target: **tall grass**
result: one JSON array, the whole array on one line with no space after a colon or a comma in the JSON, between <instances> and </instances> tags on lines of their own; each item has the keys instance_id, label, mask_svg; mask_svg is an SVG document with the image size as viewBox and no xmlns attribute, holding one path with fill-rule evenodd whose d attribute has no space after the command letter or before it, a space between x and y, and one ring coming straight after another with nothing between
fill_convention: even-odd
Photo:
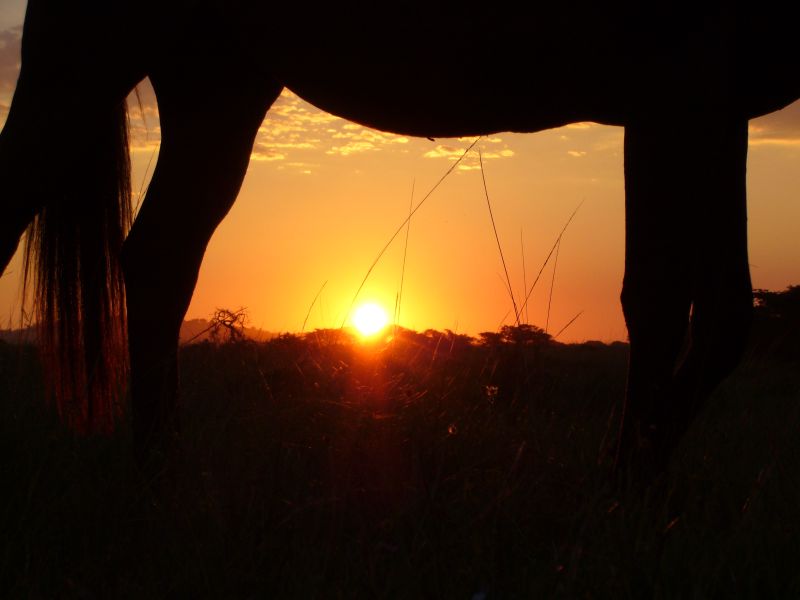
<instances>
[{"instance_id":1,"label":"tall grass","mask_svg":"<svg viewBox=\"0 0 800 600\"><path fill-rule=\"evenodd\" d=\"M370 265L356 291L349 307L344 316L341 327L343 329L356 303L360 293L373 270L380 260L399 234L407 225L413 216L426 202L438 188L459 165L481 138L478 137L467 147L459 158L453 162L450 166L444 173L409 213L407 218L398 227L376 256Z\"/></svg>"},{"instance_id":2,"label":"tall grass","mask_svg":"<svg viewBox=\"0 0 800 600\"><path fill-rule=\"evenodd\" d=\"M792 366L752 359L715 396L680 448L663 486L648 492L615 492L597 458L616 403L622 396L627 349L624 345L530 346L532 375L525 381L515 375L519 348L478 346L455 334L417 334L400 329L392 344L364 348L339 331L280 337L266 344L196 344L180 350L185 415L182 448L164 476L155 482L143 481L130 458L127 429L117 437L87 440L72 436L43 408L41 380L33 351L0 345L0 394L9 401L0 404L0 468L4 482L0 526L0 592L5 597L141 598L146 597L486 597L490 598L797 597L800 587L796 565L800 556L800 442L791 417L800 399L800 385Z\"/></svg>"}]
</instances>

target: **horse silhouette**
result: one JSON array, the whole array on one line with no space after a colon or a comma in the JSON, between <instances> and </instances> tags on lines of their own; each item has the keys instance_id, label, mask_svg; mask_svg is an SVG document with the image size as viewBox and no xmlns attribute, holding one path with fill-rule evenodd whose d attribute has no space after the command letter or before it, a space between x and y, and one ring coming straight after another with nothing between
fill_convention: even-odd
<instances>
[{"instance_id":1,"label":"horse silhouette","mask_svg":"<svg viewBox=\"0 0 800 600\"><path fill-rule=\"evenodd\" d=\"M25 231L26 285L33 287L44 352L55 367L50 378L64 418L80 429L109 429L113 423L128 349L134 442L140 460L157 451L177 428L178 376L176 358L179 328L191 298L208 241L238 195L259 125L284 87L329 113L384 131L426 137L473 136L503 131L534 132L583 120L625 127L626 261L621 301L630 339L629 376L618 451L619 464L659 471L709 394L740 360L751 316L752 296L747 254L745 181L748 119L780 109L800 97L794 10L763 3L667 3L649 9L630 2L512 3L406 1L388 5L351 0L308 4L199 0L174 3L30 0L23 29L21 73L0 143L3 219L0 225L0 265L5 269ZM162 147L149 190L131 229L126 97L145 76L153 83L161 119ZM53 156L52 131L71 141Z\"/></svg>"}]
</instances>

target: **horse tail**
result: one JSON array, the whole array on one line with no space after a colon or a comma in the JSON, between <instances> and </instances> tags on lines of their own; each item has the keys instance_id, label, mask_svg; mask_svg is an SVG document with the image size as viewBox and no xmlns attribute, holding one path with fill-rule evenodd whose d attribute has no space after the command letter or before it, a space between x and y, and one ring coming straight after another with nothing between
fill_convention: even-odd
<instances>
[{"instance_id":1,"label":"horse tail","mask_svg":"<svg viewBox=\"0 0 800 600\"><path fill-rule=\"evenodd\" d=\"M31 290L34 319L38 322L47 387L56 404L62 420L79 432L110 432L121 411L127 373L125 298L120 252L132 218L127 106L124 100L106 114L100 116L91 130L91 137L80 160L83 173L77 180L61 182L67 189L50 200L28 226L24 250L23 294Z\"/></svg>"}]
</instances>

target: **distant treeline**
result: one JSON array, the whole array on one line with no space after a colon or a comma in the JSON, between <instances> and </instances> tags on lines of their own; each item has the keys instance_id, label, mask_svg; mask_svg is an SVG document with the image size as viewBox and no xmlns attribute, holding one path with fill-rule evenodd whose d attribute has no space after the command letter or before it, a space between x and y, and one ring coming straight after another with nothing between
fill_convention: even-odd
<instances>
[{"instance_id":1,"label":"distant treeline","mask_svg":"<svg viewBox=\"0 0 800 600\"><path fill-rule=\"evenodd\" d=\"M754 316L750 334L752 354L782 360L800 360L800 284L781 291L754 290ZM247 316L245 310L218 309L211 319L195 319L184 321L180 333L181 344L202 343L233 343L245 341L265 342L280 338L284 344L291 340L328 344L348 344L358 342L358 336L347 329L320 329L305 333L275 333L246 326ZM483 347L524 346L528 347L564 345L543 329L533 324L504 325L497 331L482 332L475 337L446 329L442 331L431 329L419 332L396 326L389 326L375 341L386 341L393 337L400 337L406 341L426 346L435 345L452 353L462 348L479 346ZM9 343L32 343L35 339L35 326L20 329L0 330L0 340ZM625 346L623 342L586 341L572 346L592 347Z\"/></svg>"},{"instance_id":2,"label":"distant treeline","mask_svg":"<svg viewBox=\"0 0 800 600\"><path fill-rule=\"evenodd\" d=\"M754 310L750 336L750 354L778 359L795 360L800 359L800 286L790 286L782 291L754 290ZM392 337L400 337L405 341L427 346L433 344L452 353L459 349L478 346L486 347L517 346L573 346L592 347L627 346L622 341L609 344L599 341L587 341L576 344L563 344L541 328L532 324L504 325L499 331L482 332L475 337L446 329L442 331L431 329L419 332L399 327L388 327L378 341L385 341ZM319 329L303 334L270 334L270 338L281 338L284 342L292 339L327 344L347 344L356 342L359 338L353 333L344 329ZM219 341L245 339L249 337L245 331L242 335L225 336L219 333L205 338Z\"/></svg>"},{"instance_id":3,"label":"distant treeline","mask_svg":"<svg viewBox=\"0 0 800 600\"><path fill-rule=\"evenodd\" d=\"M768 355L773 358L788 360L800 360L800 285L790 286L785 290L778 292L758 289L754 291L755 307L753 324L751 330L751 346L754 353Z\"/></svg>"}]
</instances>

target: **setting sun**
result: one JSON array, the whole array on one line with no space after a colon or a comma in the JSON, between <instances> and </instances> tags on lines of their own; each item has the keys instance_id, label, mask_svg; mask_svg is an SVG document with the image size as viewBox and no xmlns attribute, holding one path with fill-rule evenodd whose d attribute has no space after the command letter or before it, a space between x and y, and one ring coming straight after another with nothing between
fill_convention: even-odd
<instances>
[{"instance_id":1,"label":"setting sun","mask_svg":"<svg viewBox=\"0 0 800 600\"><path fill-rule=\"evenodd\" d=\"M366 336L370 336L377 333L385 327L388 321L388 317L386 312L380 305L373 303L366 303L359 306L353 315L352 322L361 335Z\"/></svg>"}]
</instances>

